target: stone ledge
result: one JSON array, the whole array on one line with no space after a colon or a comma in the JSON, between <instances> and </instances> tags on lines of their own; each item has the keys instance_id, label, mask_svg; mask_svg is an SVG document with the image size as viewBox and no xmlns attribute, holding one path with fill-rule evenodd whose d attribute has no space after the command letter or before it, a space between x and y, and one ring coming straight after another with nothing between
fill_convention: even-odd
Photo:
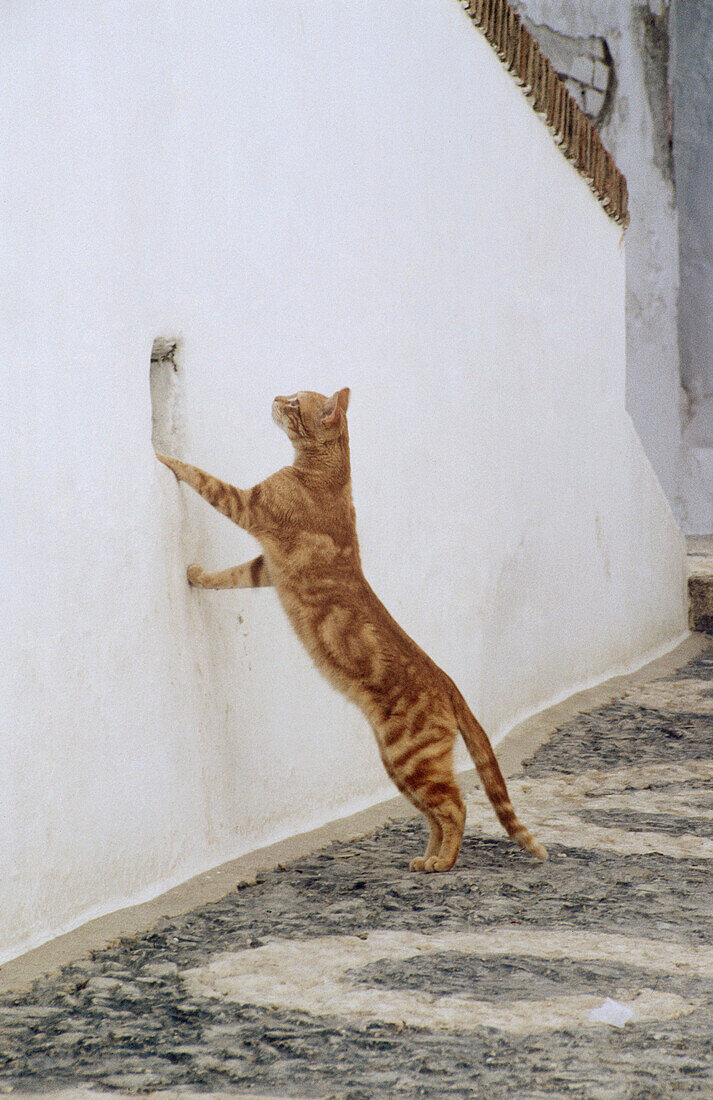
<instances>
[{"instance_id":1,"label":"stone ledge","mask_svg":"<svg viewBox=\"0 0 713 1100\"><path fill-rule=\"evenodd\" d=\"M689 536L687 540L688 558L689 626L691 630L709 634L713 634L713 535L706 536Z\"/></svg>"}]
</instances>

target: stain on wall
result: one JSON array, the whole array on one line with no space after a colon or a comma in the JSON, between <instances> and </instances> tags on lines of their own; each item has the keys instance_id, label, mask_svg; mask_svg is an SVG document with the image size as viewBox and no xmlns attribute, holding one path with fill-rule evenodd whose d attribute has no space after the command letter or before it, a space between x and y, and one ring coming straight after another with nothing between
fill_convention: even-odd
<instances>
[{"instance_id":1,"label":"stain on wall","mask_svg":"<svg viewBox=\"0 0 713 1100\"><path fill-rule=\"evenodd\" d=\"M655 165L666 179L673 180L672 125L672 114L669 90L669 39L667 13L657 14L648 7L642 5L635 8L633 24L638 38L638 45L642 59L645 87L653 129L653 156Z\"/></svg>"}]
</instances>

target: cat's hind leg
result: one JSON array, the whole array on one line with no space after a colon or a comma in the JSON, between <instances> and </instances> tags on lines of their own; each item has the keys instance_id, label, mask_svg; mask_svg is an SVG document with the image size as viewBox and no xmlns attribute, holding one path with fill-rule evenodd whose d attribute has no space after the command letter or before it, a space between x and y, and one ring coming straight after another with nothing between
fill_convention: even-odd
<instances>
[{"instance_id":1,"label":"cat's hind leg","mask_svg":"<svg viewBox=\"0 0 713 1100\"><path fill-rule=\"evenodd\" d=\"M429 814L434 816L441 828L442 834L440 846L437 853L430 853L430 843L424 858L424 872L442 872L450 870L455 863L460 849L465 823L465 807L459 790L453 778L448 782L433 782L424 792L425 799L430 799Z\"/></svg>"},{"instance_id":2,"label":"cat's hind leg","mask_svg":"<svg viewBox=\"0 0 713 1100\"><path fill-rule=\"evenodd\" d=\"M187 574L189 583L193 586L212 589L227 589L264 587L272 584L267 565L262 554L251 561L223 571L208 573L203 570L201 566L194 564L189 566Z\"/></svg>"},{"instance_id":3,"label":"cat's hind leg","mask_svg":"<svg viewBox=\"0 0 713 1100\"><path fill-rule=\"evenodd\" d=\"M426 817L431 828L426 853L411 862L410 869L414 871L437 872L447 871L454 865L460 848L465 822L465 807L453 774L452 753L456 732L453 726L429 721L423 726L418 722L406 729L395 722L385 734L382 759L390 776L400 790Z\"/></svg>"},{"instance_id":4,"label":"cat's hind leg","mask_svg":"<svg viewBox=\"0 0 713 1100\"><path fill-rule=\"evenodd\" d=\"M430 813L426 813L430 827L430 832L429 839L426 851L422 857L417 857L412 860L409 866L410 871L424 871L428 860L438 855L443 841L443 830L437 818Z\"/></svg>"},{"instance_id":5,"label":"cat's hind leg","mask_svg":"<svg viewBox=\"0 0 713 1100\"><path fill-rule=\"evenodd\" d=\"M442 841L442 829L437 819L427 811L426 807L413 789L406 784L392 763L389 753L381 749L382 761L389 776L402 794L422 813L426 816L430 826L430 832L427 850L423 857L417 857L410 862L409 867L411 871L424 871L426 858L438 854Z\"/></svg>"}]
</instances>

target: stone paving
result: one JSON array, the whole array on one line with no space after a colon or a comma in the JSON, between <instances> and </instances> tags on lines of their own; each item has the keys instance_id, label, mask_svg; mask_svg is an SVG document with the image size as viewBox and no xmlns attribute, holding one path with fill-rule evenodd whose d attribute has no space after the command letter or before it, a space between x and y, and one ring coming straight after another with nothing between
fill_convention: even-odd
<instances>
[{"instance_id":1,"label":"stone paving","mask_svg":"<svg viewBox=\"0 0 713 1100\"><path fill-rule=\"evenodd\" d=\"M408 873L408 861L425 843L421 820L397 820L356 841L341 843L241 884L219 902L162 922L147 934L118 943L37 982L29 993L0 997L0 1091L80 1097L153 1093L162 1097L219 1096L378 1098L416 1097L629 1100L713 1095L713 647L667 678L633 687L623 698L581 714L559 729L509 785L517 811L549 848L550 861L539 864L506 840L480 792L468 793L469 829L455 872L430 876ZM596 1019L608 999L623 1016L618 1025Z\"/></svg>"}]
</instances>

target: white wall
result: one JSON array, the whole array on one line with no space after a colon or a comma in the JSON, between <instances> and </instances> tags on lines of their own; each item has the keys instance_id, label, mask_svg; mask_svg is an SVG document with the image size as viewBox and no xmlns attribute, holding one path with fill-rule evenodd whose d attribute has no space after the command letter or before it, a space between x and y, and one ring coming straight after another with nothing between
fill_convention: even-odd
<instances>
[{"instance_id":1,"label":"white wall","mask_svg":"<svg viewBox=\"0 0 713 1100\"><path fill-rule=\"evenodd\" d=\"M180 336L186 458L247 487L290 459L289 444L269 420L274 393L350 385L355 495L366 574L405 627L452 673L496 739L522 715L672 645L684 631L683 545L625 412L624 256L620 236L464 13L450 0L333 3L51 2L3 9L4 140L7 164L2 403L4 495L2 850L0 854L0 953L7 958L97 914L150 896L225 859L373 802L392 793L364 721L313 672L270 590L196 594L184 582L188 562L224 568L256 553L250 539L178 484L152 455L149 359L154 336Z\"/></svg>"}]
</instances>

